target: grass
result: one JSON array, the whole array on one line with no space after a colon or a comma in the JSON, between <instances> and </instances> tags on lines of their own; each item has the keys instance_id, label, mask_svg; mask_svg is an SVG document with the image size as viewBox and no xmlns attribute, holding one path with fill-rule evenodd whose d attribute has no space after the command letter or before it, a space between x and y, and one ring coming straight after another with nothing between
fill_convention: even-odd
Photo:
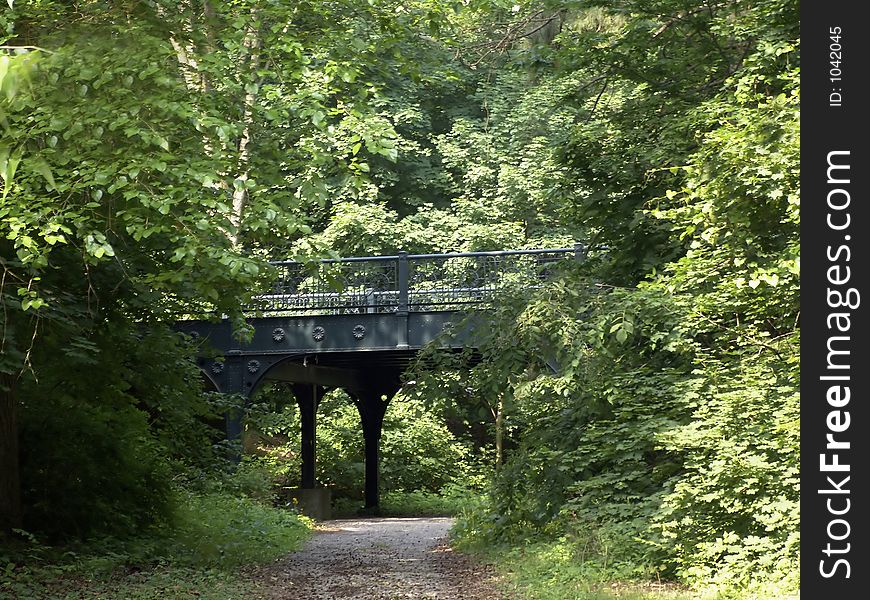
<instances>
[{"instance_id":1,"label":"grass","mask_svg":"<svg viewBox=\"0 0 870 600\"><path fill-rule=\"evenodd\" d=\"M479 502L480 493L461 485L449 484L438 492L420 490L414 491L392 491L386 492L381 496L379 515L386 517L431 517L456 516L471 505ZM338 498L333 500L332 512L334 518L349 518L359 516L362 512L362 501L356 501L345 498Z\"/></svg>"},{"instance_id":2,"label":"grass","mask_svg":"<svg viewBox=\"0 0 870 600\"><path fill-rule=\"evenodd\" d=\"M114 540L93 541L77 550L41 546L33 540L11 553L0 550L0 598L22 600L98 598L109 600L190 599L206 600L256 599L256 591L244 576L242 567L267 563L299 548L310 532L312 521L285 510L268 507L248 499L222 494L197 495L186 494L181 498L174 525L141 538L121 542Z\"/></svg>"},{"instance_id":3,"label":"grass","mask_svg":"<svg viewBox=\"0 0 870 600\"><path fill-rule=\"evenodd\" d=\"M699 600L691 592L675 584L635 580L613 568L603 570L593 562L577 562L573 550L567 543L555 541L526 544L519 547L461 545L461 549L495 565L500 574L506 591L524 600ZM454 516L481 503L481 494L458 486L447 488L440 493L421 491L384 493L381 502L381 515L386 516ZM340 499L332 509L337 517L356 516L360 503Z\"/></svg>"},{"instance_id":4,"label":"grass","mask_svg":"<svg viewBox=\"0 0 870 600\"><path fill-rule=\"evenodd\" d=\"M296 550L309 535L311 520L287 510L274 508L254 502L247 498L241 498L218 494L205 496L191 495L180 509L178 522L166 546L174 564L189 566L230 568L251 564L262 564Z\"/></svg>"},{"instance_id":5,"label":"grass","mask_svg":"<svg viewBox=\"0 0 870 600\"><path fill-rule=\"evenodd\" d=\"M639 577L637 567L629 564L604 565L594 560L581 561L572 545L563 539L546 541L521 542L516 545L494 544L486 545L466 540L459 541L460 549L494 565L505 591L522 600L797 600L791 585L776 585L740 587L717 585L709 585L697 591L672 582L665 582Z\"/></svg>"},{"instance_id":6,"label":"grass","mask_svg":"<svg viewBox=\"0 0 870 600\"><path fill-rule=\"evenodd\" d=\"M424 491L402 492L392 492L385 494L381 502L382 511L385 515L394 516L415 516L422 517L453 516L459 514L466 504L468 495L474 493L467 490L461 490L450 488L438 493Z\"/></svg>"},{"instance_id":7,"label":"grass","mask_svg":"<svg viewBox=\"0 0 870 600\"><path fill-rule=\"evenodd\" d=\"M675 584L637 580L626 574L621 574L618 568L613 570L602 570L597 564L577 561L573 556L573 552L563 541L533 543L515 548L494 546L484 552L484 556L495 565L500 573L507 589L519 597L531 600L696 600L691 592Z\"/></svg>"},{"instance_id":8,"label":"grass","mask_svg":"<svg viewBox=\"0 0 870 600\"><path fill-rule=\"evenodd\" d=\"M534 600L699 600L689 589L673 583L658 581L654 572L624 560L616 562L604 552L589 552L566 537L552 538L543 537L529 538L517 533L512 539L493 540L494 517L479 504L459 516L451 532L454 547L494 566L498 574L501 586L511 597Z\"/></svg>"}]
</instances>

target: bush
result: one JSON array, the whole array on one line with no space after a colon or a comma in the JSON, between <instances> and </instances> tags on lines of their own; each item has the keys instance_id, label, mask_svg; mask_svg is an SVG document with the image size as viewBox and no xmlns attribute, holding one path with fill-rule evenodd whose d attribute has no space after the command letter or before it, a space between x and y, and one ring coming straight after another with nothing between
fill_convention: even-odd
<instances>
[{"instance_id":1,"label":"bush","mask_svg":"<svg viewBox=\"0 0 870 600\"><path fill-rule=\"evenodd\" d=\"M174 474L193 464L205 469L213 459L211 431L204 421L211 409L201 392L200 376L180 337L156 324L149 333L142 333L137 325L116 322L73 337L47 336L34 360L43 366L38 382L28 378L19 389L22 406L20 423L23 498L25 509L25 528L49 539L112 536L128 538L166 521L171 513L171 486Z\"/></svg>"},{"instance_id":2,"label":"bush","mask_svg":"<svg viewBox=\"0 0 870 600\"><path fill-rule=\"evenodd\" d=\"M152 529L145 535L122 538L93 538L87 542L56 547L42 546L34 536L26 534L20 543L0 548L0 597L31 598L97 597L115 600L144 599L193 597L215 600L249 597L252 591L250 581L243 581L237 572L240 566L267 563L297 549L309 534L311 521L290 511L264 506L249 498L239 498L225 492L198 494L180 490L174 494L174 513L164 526Z\"/></svg>"},{"instance_id":3,"label":"bush","mask_svg":"<svg viewBox=\"0 0 870 600\"><path fill-rule=\"evenodd\" d=\"M22 420L22 451L25 528L52 539L79 538L108 535L127 536L167 520L171 511L170 490L171 472L161 449L152 437L144 414L131 406L89 405L67 394L61 394L31 408Z\"/></svg>"},{"instance_id":4,"label":"bush","mask_svg":"<svg viewBox=\"0 0 870 600\"><path fill-rule=\"evenodd\" d=\"M310 520L291 511L269 507L249 498L220 494L199 495L185 494L176 513L173 530L164 549L166 560L177 565L230 568L247 564L268 562L297 549L308 536Z\"/></svg>"},{"instance_id":5,"label":"bush","mask_svg":"<svg viewBox=\"0 0 870 600\"><path fill-rule=\"evenodd\" d=\"M384 494L381 500L381 510L383 514L391 516L456 516L464 513L482 501L482 496L480 492L461 483L446 484L439 492L433 492L426 490L404 491L392 491Z\"/></svg>"}]
</instances>

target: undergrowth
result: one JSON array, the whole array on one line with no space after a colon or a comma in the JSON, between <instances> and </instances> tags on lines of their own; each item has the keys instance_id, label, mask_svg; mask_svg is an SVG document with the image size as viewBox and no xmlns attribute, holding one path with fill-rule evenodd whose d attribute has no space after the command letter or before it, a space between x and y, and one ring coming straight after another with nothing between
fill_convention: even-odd
<instances>
[{"instance_id":1,"label":"undergrowth","mask_svg":"<svg viewBox=\"0 0 870 600\"><path fill-rule=\"evenodd\" d=\"M605 565L595 560L578 560L577 549L564 540L526 541L519 543L507 543L485 544L480 541L460 538L455 538L455 544L460 550L474 555L494 565L501 576L502 584L506 591L525 600L610 600L616 598L623 600L697 600L695 596L680 586L663 582L638 578L628 565Z\"/></svg>"},{"instance_id":2,"label":"undergrowth","mask_svg":"<svg viewBox=\"0 0 870 600\"><path fill-rule=\"evenodd\" d=\"M457 483L449 483L437 492L426 490L397 490L385 492L381 497L379 515L386 517L443 517L456 516L480 502L480 493L472 487ZM364 513L362 501L343 497L333 498L332 507L333 518L352 518Z\"/></svg>"},{"instance_id":3,"label":"undergrowth","mask_svg":"<svg viewBox=\"0 0 870 600\"><path fill-rule=\"evenodd\" d=\"M480 522L481 512L462 511L451 532L453 547L493 565L499 574L504 591L524 600L656 600L795 600L792 583L786 579L778 583L763 581L752 584L729 585L716 581L695 589L662 578L650 567L627 560L616 560L600 547L590 551L590 546L564 536L557 537L541 534L534 536L517 531L511 536L496 537L482 531L487 525Z\"/></svg>"},{"instance_id":4,"label":"undergrowth","mask_svg":"<svg viewBox=\"0 0 870 600\"><path fill-rule=\"evenodd\" d=\"M56 599L89 597L110 599L141 600L163 598L190 598L222 600L230 598L250 598L254 592L238 573L239 567L266 563L297 549L310 533L311 520L289 511L270 507L245 497L235 497L225 493L196 494L186 492L179 494L174 521L137 538L124 540L106 538L90 540L75 546L53 547L42 545L35 537L20 531L21 541L0 548L0 598L29 599Z\"/></svg>"}]
</instances>

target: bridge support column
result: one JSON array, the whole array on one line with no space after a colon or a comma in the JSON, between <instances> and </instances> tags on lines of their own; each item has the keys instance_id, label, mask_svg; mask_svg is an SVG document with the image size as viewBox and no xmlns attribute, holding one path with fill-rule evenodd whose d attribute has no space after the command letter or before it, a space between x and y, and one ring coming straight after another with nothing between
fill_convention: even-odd
<instances>
[{"instance_id":1,"label":"bridge support column","mask_svg":"<svg viewBox=\"0 0 870 600\"><path fill-rule=\"evenodd\" d=\"M319 403L323 396L325 389L317 384L293 384L292 389L297 401L300 410L301 432L301 455L302 459L300 488L305 489L314 489L316 485L316 414Z\"/></svg>"},{"instance_id":2,"label":"bridge support column","mask_svg":"<svg viewBox=\"0 0 870 600\"><path fill-rule=\"evenodd\" d=\"M225 382L220 391L226 394L238 394L245 397L245 404L247 404L249 392L245 385L244 368L241 356L228 352L225 358L224 368L226 372ZM230 442L241 444L242 430L242 422L244 414L244 407L237 410L230 410L225 415L226 440ZM241 457L241 445L238 449L233 451L233 457L237 462Z\"/></svg>"},{"instance_id":3,"label":"bridge support column","mask_svg":"<svg viewBox=\"0 0 870 600\"><path fill-rule=\"evenodd\" d=\"M383 424L383 419L390 401L399 389L398 376L395 381L389 384L360 391L353 391L351 395L360 414L364 439L365 465L365 509L376 513L379 508L379 447Z\"/></svg>"}]
</instances>

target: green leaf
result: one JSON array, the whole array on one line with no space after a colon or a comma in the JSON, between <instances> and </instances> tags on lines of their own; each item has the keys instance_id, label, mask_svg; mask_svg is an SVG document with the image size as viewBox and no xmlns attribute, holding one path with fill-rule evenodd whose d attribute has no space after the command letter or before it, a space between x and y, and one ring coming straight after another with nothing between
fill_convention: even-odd
<instances>
[{"instance_id":1,"label":"green leaf","mask_svg":"<svg viewBox=\"0 0 870 600\"><path fill-rule=\"evenodd\" d=\"M0 177L4 182L4 189L2 197L5 200L11 188L13 179L17 170L18 166L21 161L22 149L20 146L10 153L10 148L7 146L0 146Z\"/></svg>"},{"instance_id":2,"label":"green leaf","mask_svg":"<svg viewBox=\"0 0 870 600\"><path fill-rule=\"evenodd\" d=\"M50 167L46 161L40 157L35 158L35 159L28 161L28 166L37 173L41 175L48 183L51 188L56 188L55 181Z\"/></svg>"},{"instance_id":3,"label":"green leaf","mask_svg":"<svg viewBox=\"0 0 870 600\"><path fill-rule=\"evenodd\" d=\"M9 70L10 62L11 60L9 56L5 54L0 54L0 91L3 87L3 82Z\"/></svg>"}]
</instances>

